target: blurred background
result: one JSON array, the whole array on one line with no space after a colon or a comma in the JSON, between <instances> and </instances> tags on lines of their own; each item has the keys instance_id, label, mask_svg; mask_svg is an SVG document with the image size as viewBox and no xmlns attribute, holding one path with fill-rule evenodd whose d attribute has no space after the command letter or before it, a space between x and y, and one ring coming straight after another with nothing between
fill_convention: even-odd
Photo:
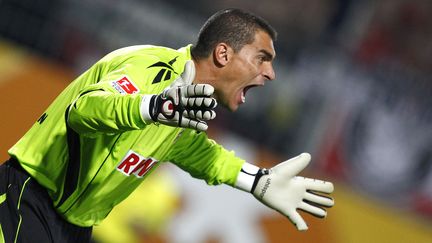
<instances>
[{"instance_id":1,"label":"blurred background","mask_svg":"<svg viewBox=\"0 0 432 243\"><path fill-rule=\"evenodd\" d=\"M120 47L141 44L153 44L178 48L194 42L201 25L215 11L229 7L238 7L254 12L268 20L280 32L275 46L278 55L275 61L276 80L248 93L247 102L236 114L218 109L218 117L210 125L210 136L249 162L268 167L305 151L311 152L313 159L304 174L335 182L335 204L324 221L305 215L310 229L306 232L297 232L285 218L263 206L251 196L226 186L210 187L169 164L159 167L130 198L115 209L104 223L94 229L94 242L180 242L184 243L299 242L346 243L356 242L427 243L432 240L432 1L426 0L274 0L258 1L236 0L171 0L156 1L142 0L0 0L0 105L2 141L0 145L2 162L8 158L7 151L28 129L63 88L105 54Z\"/></svg>"}]
</instances>

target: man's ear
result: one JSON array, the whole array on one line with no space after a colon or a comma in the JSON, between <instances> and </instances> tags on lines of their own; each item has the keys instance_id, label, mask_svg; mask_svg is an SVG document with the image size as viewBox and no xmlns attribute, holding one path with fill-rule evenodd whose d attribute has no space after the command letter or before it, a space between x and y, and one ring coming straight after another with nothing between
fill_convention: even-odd
<instances>
[{"instance_id":1,"label":"man's ear","mask_svg":"<svg viewBox=\"0 0 432 243\"><path fill-rule=\"evenodd\" d=\"M224 43L218 43L215 48L213 53L214 59L215 62L217 66L224 66L230 61L232 50L230 46L228 44Z\"/></svg>"}]
</instances>

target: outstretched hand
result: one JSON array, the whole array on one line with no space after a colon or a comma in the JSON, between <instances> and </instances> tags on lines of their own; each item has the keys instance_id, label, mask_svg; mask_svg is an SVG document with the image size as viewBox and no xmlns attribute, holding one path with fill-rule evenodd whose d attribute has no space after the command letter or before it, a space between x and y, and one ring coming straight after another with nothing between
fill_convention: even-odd
<instances>
[{"instance_id":1,"label":"outstretched hand","mask_svg":"<svg viewBox=\"0 0 432 243\"><path fill-rule=\"evenodd\" d=\"M328 194L334 191L333 184L330 182L297 176L310 162L311 157L308 153L304 153L296 157L281 163L270 169L261 176L253 192L252 192L255 197L266 205L276 210L289 218L292 223L296 226L298 230L307 230L308 226L297 210L298 209L309 213L317 217L324 218L327 214L325 208L334 206L333 199L321 194Z\"/></svg>"}]
</instances>

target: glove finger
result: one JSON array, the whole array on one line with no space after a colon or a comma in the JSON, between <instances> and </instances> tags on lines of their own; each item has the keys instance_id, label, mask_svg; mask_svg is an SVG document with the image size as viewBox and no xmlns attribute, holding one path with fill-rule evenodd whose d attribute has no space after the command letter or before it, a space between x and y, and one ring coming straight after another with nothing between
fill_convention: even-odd
<instances>
[{"instance_id":1,"label":"glove finger","mask_svg":"<svg viewBox=\"0 0 432 243\"><path fill-rule=\"evenodd\" d=\"M307 192L304 196L304 199L321 206L328 207L332 207L334 204L334 200L331 198L315 194L311 192Z\"/></svg>"},{"instance_id":2,"label":"glove finger","mask_svg":"<svg viewBox=\"0 0 432 243\"><path fill-rule=\"evenodd\" d=\"M184 69L184 71L181 75L182 79L185 84L191 84L193 81L195 77L195 67L193 61L189 60L190 61L186 61Z\"/></svg>"},{"instance_id":3,"label":"glove finger","mask_svg":"<svg viewBox=\"0 0 432 243\"><path fill-rule=\"evenodd\" d=\"M216 112L212 110L208 110L200 112L199 110L197 118L201 120L211 120L215 118L216 116Z\"/></svg>"},{"instance_id":4,"label":"glove finger","mask_svg":"<svg viewBox=\"0 0 432 243\"><path fill-rule=\"evenodd\" d=\"M208 84L195 84L193 85L189 85L182 87L181 86L181 91L184 97L204 96L210 96L213 94L214 90L213 86L212 86Z\"/></svg>"},{"instance_id":5,"label":"glove finger","mask_svg":"<svg viewBox=\"0 0 432 243\"><path fill-rule=\"evenodd\" d=\"M217 105L216 99L208 97L187 98L186 98L184 96L181 100L181 104L182 102L183 106L193 108L210 108L212 109L216 107Z\"/></svg>"},{"instance_id":6,"label":"glove finger","mask_svg":"<svg viewBox=\"0 0 432 243\"><path fill-rule=\"evenodd\" d=\"M183 116L179 125L182 127L196 129L194 130L201 131L206 131L208 127L208 126L205 122L191 119L184 117Z\"/></svg>"},{"instance_id":7,"label":"glove finger","mask_svg":"<svg viewBox=\"0 0 432 243\"><path fill-rule=\"evenodd\" d=\"M310 154L306 153L303 153L298 156L281 163L272 168L273 171L287 177L292 177L296 175L302 171L309 163L311 158Z\"/></svg>"},{"instance_id":8,"label":"glove finger","mask_svg":"<svg viewBox=\"0 0 432 243\"><path fill-rule=\"evenodd\" d=\"M216 116L216 112L212 110L189 110L188 112L184 112L186 113L185 116L193 119L206 120L211 120L215 118Z\"/></svg>"},{"instance_id":9,"label":"glove finger","mask_svg":"<svg viewBox=\"0 0 432 243\"><path fill-rule=\"evenodd\" d=\"M171 116L168 116L162 113L160 113L157 117L157 121L163 124L171 126L179 126L178 122L180 117L180 114L178 112L174 112Z\"/></svg>"},{"instance_id":10,"label":"glove finger","mask_svg":"<svg viewBox=\"0 0 432 243\"><path fill-rule=\"evenodd\" d=\"M299 213L294 210L286 215L289 219L296 227L298 230L303 231L308 229L308 227L306 223Z\"/></svg>"},{"instance_id":11,"label":"glove finger","mask_svg":"<svg viewBox=\"0 0 432 243\"><path fill-rule=\"evenodd\" d=\"M216 108L217 104L217 102L215 98L204 98L203 103L205 107L212 108Z\"/></svg>"},{"instance_id":12,"label":"glove finger","mask_svg":"<svg viewBox=\"0 0 432 243\"><path fill-rule=\"evenodd\" d=\"M316 191L319 192L328 193L328 194L333 192L334 188L333 184L330 182L314 179L309 178L305 178L305 185L308 190Z\"/></svg>"},{"instance_id":13,"label":"glove finger","mask_svg":"<svg viewBox=\"0 0 432 243\"><path fill-rule=\"evenodd\" d=\"M298 209L306 212L312 215L317 217L322 218L326 217L327 214L325 210L316 206L310 204L304 201L302 202L301 202L298 208Z\"/></svg>"}]
</instances>

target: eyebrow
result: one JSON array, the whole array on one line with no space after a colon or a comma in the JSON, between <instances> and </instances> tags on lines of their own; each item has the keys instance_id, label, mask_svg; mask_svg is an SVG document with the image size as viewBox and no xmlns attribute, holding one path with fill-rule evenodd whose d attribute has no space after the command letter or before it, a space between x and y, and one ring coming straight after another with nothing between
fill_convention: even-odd
<instances>
[{"instance_id":1,"label":"eyebrow","mask_svg":"<svg viewBox=\"0 0 432 243\"><path fill-rule=\"evenodd\" d=\"M271 60L272 60L276 57L274 56L269 52L267 50L261 49L259 52L264 54L266 57L266 59Z\"/></svg>"}]
</instances>

